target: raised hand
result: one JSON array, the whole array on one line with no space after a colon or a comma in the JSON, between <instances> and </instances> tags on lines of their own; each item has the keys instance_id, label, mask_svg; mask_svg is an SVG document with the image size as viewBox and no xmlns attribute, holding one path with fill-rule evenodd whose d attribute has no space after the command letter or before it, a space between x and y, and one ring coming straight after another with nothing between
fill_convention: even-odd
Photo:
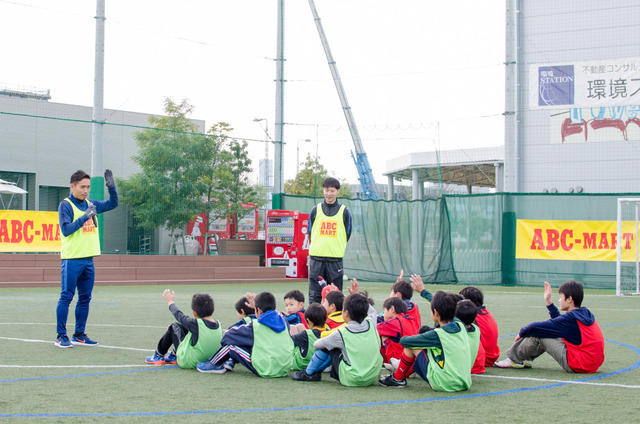
<instances>
[{"instance_id":1,"label":"raised hand","mask_svg":"<svg viewBox=\"0 0 640 424\"><path fill-rule=\"evenodd\" d=\"M106 169L104 174L105 182L106 186L109 188L113 188L115 185L115 181L111 170L110 169Z\"/></svg>"}]
</instances>

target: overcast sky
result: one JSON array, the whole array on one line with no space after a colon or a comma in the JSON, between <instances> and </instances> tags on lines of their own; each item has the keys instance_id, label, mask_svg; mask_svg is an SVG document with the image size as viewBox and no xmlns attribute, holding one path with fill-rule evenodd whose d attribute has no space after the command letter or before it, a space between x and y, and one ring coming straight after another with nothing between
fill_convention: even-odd
<instances>
[{"instance_id":1,"label":"overcast sky","mask_svg":"<svg viewBox=\"0 0 640 424\"><path fill-rule=\"evenodd\" d=\"M386 160L414 152L503 145L505 12L505 1L357 0L314 0L337 65L377 183L385 183ZM254 119L267 118L270 137L274 136L275 108L276 0L106 0L105 85L104 108L147 113L162 113L163 99L168 96L177 101L188 99L196 107L192 117L206 121L207 127L222 120L233 125L235 137L249 140L249 149L257 170L258 159L265 157L264 131ZM96 1L88 0L0 0L0 32L2 59L0 86L51 89L51 102L93 106L93 93ZM357 184L357 172L350 155L353 145L307 0L285 0L285 155L284 166L285 180L294 176L296 168L296 149L299 144L300 160L317 149L322 163L337 177Z\"/></svg>"}]
</instances>

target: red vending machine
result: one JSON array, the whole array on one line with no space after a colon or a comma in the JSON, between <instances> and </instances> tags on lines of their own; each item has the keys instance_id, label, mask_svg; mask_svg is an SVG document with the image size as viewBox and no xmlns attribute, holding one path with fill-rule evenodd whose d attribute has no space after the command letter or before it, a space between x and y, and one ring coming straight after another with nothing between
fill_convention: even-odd
<instances>
[{"instance_id":1,"label":"red vending machine","mask_svg":"<svg viewBox=\"0 0 640 424\"><path fill-rule=\"evenodd\" d=\"M265 229L265 262L267 267L277 266L286 267L286 276L293 278L307 278L308 274L307 259L309 251L309 238L307 233L309 214L300 214L299 211L273 210L268 210L267 215Z\"/></svg>"},{"instance_id":2,"label":"red vending machine","mask_svg":"<svg viewBox=\"0 0 640 424\"><path fill-rule=\"evenodd\" d=\"M244 203L240 205L248 211L244 216L238 219L237 226L238 239L255 240L259 237L258 236L259 222L258 221L259 215L257 205L253 203Z\"/></svg>"}]
</instances>

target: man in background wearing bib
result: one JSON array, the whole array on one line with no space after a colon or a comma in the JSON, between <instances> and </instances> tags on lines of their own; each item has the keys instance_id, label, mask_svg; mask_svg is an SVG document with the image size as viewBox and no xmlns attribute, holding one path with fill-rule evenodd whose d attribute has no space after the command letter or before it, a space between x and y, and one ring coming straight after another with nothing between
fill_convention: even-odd
<instances>
[{"instance_id":1,"label":"man in background wearing bib","mask_svg":"<svg viewBox=\"0 0 640 424\"><path fill-rule=\"evenodd\" d=\"M309 304L321 301L321 287L319 283L319 276L325 279L328 285L334 283L341 291L343 284L343 259L348 241L351 234L351 215L348 208L337 201L341 184L336 178L330 177L324 180L323 185L324 202L313 207L310 213L308 231L310 238L309 261Z\"/></svg>"}]
</instances>

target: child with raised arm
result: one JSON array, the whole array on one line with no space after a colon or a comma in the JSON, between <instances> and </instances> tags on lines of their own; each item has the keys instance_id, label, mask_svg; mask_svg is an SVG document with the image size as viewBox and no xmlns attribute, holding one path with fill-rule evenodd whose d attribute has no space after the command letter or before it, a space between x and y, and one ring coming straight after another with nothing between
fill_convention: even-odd
<instances>
[{"instance_id":1,"label":"child with raised arm","mask_svg":"<svg viewBox=\"0 0 640 424\"><path fill-rule=\"evenodd\" d=\"M182 368L195 368L197 363L207 359L220 348L222 333L220 323L212 318L214 310L214 302L210 295L202 293L194 294L191 303L193 318L184 315L175 304L175 292L168 289L163 292L163 297L169 306L169 310L178 321L170 324L165 333L158 343L155 354L146 358L146 363L154 365L175 364ZM175 348L165 357L172 344Z\"/></svg>"},{"instance_id":2,"label":"child with raised arm","mask_svg":"<svg viewBox=\"0 0 640 424\"><path fill-rule=\"evenodd\" d=\"M416 334L421 326L421 317L419 309L416 303L411 300L414 291L412 283L408 282L403 279L404 275L404 270L402 269L397 279L396 283L394 283L391 289L390 297L397 297L402 299L405 303L407 307L407 313L412 319L411 323L415 326ZM380 315L378 318L378 323L384 321ZM413 274L412 278L421 278L418 276Z\"/></svg>"},{"instance_id":3,"label":"child with raised arm","mask_svg":"<svg viewBox=\"0 0 640 424\"><path fill-rule=\"evenodd\" d=\"M229 328L241 325L248 324L251 320L256 319L255 313L255 309L248 304L249 300L245 295L238 300L234 306L236 311L237 317L240 320Z\"/></svg>"},{"instance_id":4,"label":"child with raised arm","mask_svg":"<svg viewBox=\"0 0 640 424\"><path fill-rule=\"evenodd\" d=\"M482 291L475 287L469 286L462 289L459 293L465 298L473 302L478 309L477 313L476 322L480 330L480 338L481 346L479 349L477 360L472 371L475 374L484 372L484 367L491 367L499 357L500 353L500 349L498 345L498 336L499 338L498 326L492 315L483 304L484 298Z\"/></svg>"},{"instance_id":5,"label":"child with raised arm","mask_svg":"<svg viewBox=\"0 0 640 424\"><path fill-rule=\"evenodd\" d=\"M465 326L460 320L455 318L455 314L459 295L445 292L437 291L431 300L431 306L432 318L438 327L421 334L400 339L400 343L405 348L398 368L395 373L378 379L380 385L390 387L403 387L407 385L406 378L415 371L419 375L436 391L458 391L467 390L471 385L471 367L473 360L471 352L470 337Z\"/></svg>"},{"instance_id":6,"label":"child with raised arm","mask_svg":"<svg viewBox=\"0 0 640 424\"><path fill-rule=\"evenodd\" d=\"M534 359L547 352L557 361L566 372L587 373L595 373L604 361L604 340L602 332L593 314L585 307L581 306L584 295L583 287L581 283L571 280L562 284L559 288L559 301L560 310L567 312L562 316L551 300L552 289L549 283L545 281L544 297L550 317L548 321L535 322L521 328L512 347L507 352L507 358L493 365L502 368L530 368Z\"/></svg>"},{"instance_id":7,"label":"child with raised arm","mask_svg":"<svg viewBox=\"0 0 640 424\"><path fill-rule=\"evenodd\" d=\"M373 322L368 316L370 304L366 296L360 293L355 293L345 297L344 306L342 312L346 326L340 327L327 336L321 338L314 343L315 353L311 361L305 370L298 371L290 375L292 379L302 381L320 381L323 370L331 365L331 377L337 379L344 386L367 386L373 384L378 377L382 363L382 358L380 354L380 339Z\"/></svg>"},{"instance_id":8,"label":"child with raised arm","mask_svg":"<svg viewBox=\"0 0 640 424\"><path fill-rule=\"evenodd\" d=\"M392 359L399 360L404 349L399 342L402 337L409 336L417 334L417 332L411 318L407 314L407 309L406 304L400 297L389 297L383 304L383 319L385 320L377 325L377 330L381 340L381 352L384 364L391 364Z\"/></svg>"},{"instance_id":9,"label":"child with raised arm","mask_svg":"<svg viewBox=\"0 0 640 424\"><path fill-rule=\"evenodd\" d=\"M314 342L320 338L321 334L325 329L325 323L327 315L326 311L319 303L313 303L305 310L305 318L308 329L292 336L294 346L292 370L302 370L306 368L315 352Z\"/></svg>"},{"instance_id":10,"label":"child with raised arm","mask_svg":"<svg viewBox=\"0 0 640 424\"><path fill-rule=\"evenodd\" d=\"M246 324L228 329L221 340L222 347L206 362L198 363L196 368L202 373L223 373L228 370L226 363L230 358L243 365L255 374L264 378L286 376L292 366L293 354L293 342L289 334L287 322L276 310L276 301L274 295L268 292L263 292L257 295L247 294L248 304L255 309L257 318Z\"/></svg>"}]
</instances>

